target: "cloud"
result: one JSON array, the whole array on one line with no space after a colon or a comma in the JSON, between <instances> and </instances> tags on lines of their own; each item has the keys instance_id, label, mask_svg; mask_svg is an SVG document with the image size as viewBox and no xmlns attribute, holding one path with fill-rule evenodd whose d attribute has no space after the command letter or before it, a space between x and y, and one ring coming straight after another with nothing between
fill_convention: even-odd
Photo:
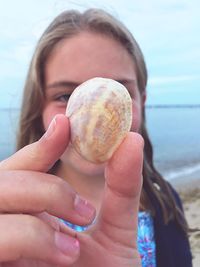
<instances>
[{"instance_id":1,"label":"cloud","mask_svg":"<svg viewBox=\"0 0 200 267\"><path fill-rule=\"evenodd\" d=\"M148 52L154 49L159 49L163 47L170 46L176 46L177 43L179 47L189 44L193 41L191 40L196 40L200 41L200 36L197 34L199 26L199 16L200 2L196 0L190 1L173 0L169 1L164 1L154 0L148 1L142 0L140 1L132 1L123 17L123 19L139 41L144 48ZM128 15L126 18L126 13Z\"/></svg>"},{"instance_id":2,"label":"cloud","mask_svg":"<svg viewBox=\"0 0 200 267\"><path fill-rule=\"evenodd\" d=\"M39 2L34 0L20 0L16 1L8 0L6 1L0 0L0 70L1 76L0 83L0 87L6 87L6 80L20 79L20 82L24 79L31 56L35 45L44 30L54 17L65 9L74 8L82 10L91 7L96 7L103 8L110 12L124 22L132 32L141 47L147 62L150 75L149 83L149 87L155 87L156 90L150 90L154 93L164 91L167 87L172 88L176 87L184 93L185 86L197 87L199 83L200 55L200 37L199 32L200 18L199 14L200 6L200 0L170 0L166 1L154 0L108 0L44 0ZM173 98L172 90L168 90L172 93L168 101ZM196 89L196 99L200 99ZM7 85L9 89L12 85Z\"/></svg>"},{"instance_id":3,"label":"cloud","mask_svg":"<svg viewBox=\"0 0 200 267\"><path fill-rule=\"evenodd\" d=\"M6 79L11 79L15 78L24 79L25 76L28 68L29 62L30 62L33 50L33 44L30 42L24 42L20 43L15 46L8 46L7 51L6 49L2 50L1 48L0 53L0 60L1 58L0 71L1 75L0 78L0 82L3 81L5 82Z\"/></svg>"},{"instance_id":4,"label":"cloud","mask_svg":"<svg viewBox=\"0 0 200 267\"><path fill-rule=\"evenodd\" d=\"M194 75L183 75L181 76L165 76L155 77L149 78L149 82L148 82L150 86L157 85L164 85L175 84L185 82L198 81L200 80L200 76Z\"/></svg>"}]
</instances>

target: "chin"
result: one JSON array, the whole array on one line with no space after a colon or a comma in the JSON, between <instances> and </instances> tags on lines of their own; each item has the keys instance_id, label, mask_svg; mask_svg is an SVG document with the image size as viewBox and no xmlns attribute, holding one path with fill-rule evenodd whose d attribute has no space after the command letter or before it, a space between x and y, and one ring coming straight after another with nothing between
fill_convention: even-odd
<instances>
[{"instance_id":1,"label":"chin","mask_svg":"<svg viewBox=\"0 0 200 267\"><path fill-rule=\"evenodd\" d=\"M76 172L86 176L104 176L105 164L106 163L96 164L88 161L82 157L75 151L71 145L68 146L68 147L61 157L61 161L72 170L72 169Z\"/></svg>"}]
</instances>

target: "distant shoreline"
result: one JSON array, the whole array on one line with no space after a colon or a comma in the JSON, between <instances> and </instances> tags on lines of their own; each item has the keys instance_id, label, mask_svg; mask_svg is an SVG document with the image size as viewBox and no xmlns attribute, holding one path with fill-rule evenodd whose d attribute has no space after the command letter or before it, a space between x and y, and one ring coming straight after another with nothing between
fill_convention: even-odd
<instances>
[{"instance_id":1,"label":"distant shoreline","mask_svg":"<svg viewBox=\"0 0 200 267\"><path fill-rule=\"evenodd\" d=\"M172 184L174 188L176 188L177 191L184 193L190 191L194 189L196 189L200 190L200 171L197 171L191 175L179 177L168 181Z\"/></svg>"},{"instance_id":2,"label":"distant shoreline","mask_svg":"<svg viewBox=\"0 0 200 267\"><path fill-rule=\"evenodd\" d=\"M153 105L149 104L145 106L148 109L155 108L159 108L157 109L162 108L200 108L200 104L159 104Z\"/></svg>"}]
</instances>

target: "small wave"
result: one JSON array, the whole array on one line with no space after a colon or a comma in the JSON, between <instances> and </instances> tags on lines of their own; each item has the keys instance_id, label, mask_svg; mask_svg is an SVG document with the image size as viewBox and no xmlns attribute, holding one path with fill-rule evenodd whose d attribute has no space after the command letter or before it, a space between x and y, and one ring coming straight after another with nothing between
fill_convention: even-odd
<instances>
[{"instance_id":1,"label":"small wave","mask_svg":"<svg viewBox=\"0 0 200 267\"><path fill-rule=\"evenodd\" d=\"M167 172L166 172L164 176L165 176L167 180L171 180L177 178L188 175L191 175L197 172L200 172L200 164L194 164L196 165L184 167L180 169L175 170Z\"/></svg>"}]
</instances>

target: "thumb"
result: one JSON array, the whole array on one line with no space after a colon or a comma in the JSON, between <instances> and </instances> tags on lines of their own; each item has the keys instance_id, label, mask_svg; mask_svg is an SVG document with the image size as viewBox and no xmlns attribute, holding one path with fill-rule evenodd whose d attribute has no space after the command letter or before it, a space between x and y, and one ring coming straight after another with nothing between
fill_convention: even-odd
<instances>
[{"instance_id":1,"label":"thumb","mask_svg":"<svg viewBox=\"0 0 200 267\"><path fill-rule=\"evenodd\" d=\"M142 179L143 153L144 142L142 136L137 133L133 132L129 132L124 140L118 149L108 163L105 170L105 174L106 182L107 186L117 194L126 197L136 197L140 196L140 194L142 183Z\"/></svg>"},{"instance_id":2,"label":"thumb","mask_svg":"<svg viewBox=\"0 0 200 267\"><path fill-rule=\"evenodd\" d=\"M142 137L138 134L133 132L128 134L123 142L108 163L105 170L105 178L106 182L103 201L99 218L99 224L103 232L113 240L126 245L136 246L137 217L139 206L140 194L142 186L142 174L143 152L143 145L144 145Z\"/></svg>"},{"instance_id":3,"label":"thumb","mask_svg":"<svg viewBox=\"0 0 200 267\"><path fill-rule=\"evenodd\" d=\"M62 114L57 114L51 122L46 133L42 136L40 140L32 144L26 146L20 150L4 161L0 162L0 170L28 170L46 172L48 171L64 152L68 144L69 140L69 122L67 117Z\"/></svg>"}]
</instances>

